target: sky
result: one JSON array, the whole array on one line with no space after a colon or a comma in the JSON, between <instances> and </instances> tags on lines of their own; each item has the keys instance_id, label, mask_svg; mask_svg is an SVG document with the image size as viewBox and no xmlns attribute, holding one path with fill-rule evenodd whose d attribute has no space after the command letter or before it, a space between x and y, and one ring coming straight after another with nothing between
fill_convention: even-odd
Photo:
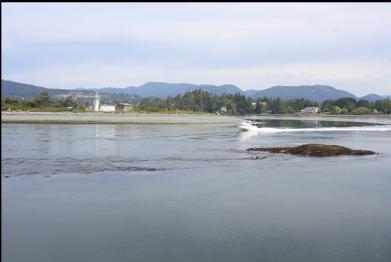
<instances>
[{"instance_id":1,"label":"sky","mask_svg":"<svg viewBox=\"0 0 391 262\"><path fill-rule=\"evenodd\" d=\"M117 87L138 86L150 81L203 84L234 84L244 90L251 89L261 90L276 85L302 85L323 84L346 90L358 95L373 93L391 96L391 3L2 3L2 79L38 85L51 88L102 87Z\"/></svg>"}]
</instances>

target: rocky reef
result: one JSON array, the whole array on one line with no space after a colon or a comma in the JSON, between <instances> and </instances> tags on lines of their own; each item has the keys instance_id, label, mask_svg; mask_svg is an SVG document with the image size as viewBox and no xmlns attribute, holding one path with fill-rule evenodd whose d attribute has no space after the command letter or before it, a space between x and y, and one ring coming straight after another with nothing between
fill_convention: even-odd
<instances>
[{"instance_id":1,"label":"rocky reef","mask_svg":"<svg viewBox=\"0 0 391 262\"><path fill-rule=\"evenodd\" d=\"M305 144L300 146L290 147L258 147L248 148L247 151L255 151L275 153L291 154L294 155L308 156L325 157L329 156L350 155L372 155L377 153L369 150L353 150L349 148L341 146L336 145L316 144Z\"/></svg>"}]
</instances>

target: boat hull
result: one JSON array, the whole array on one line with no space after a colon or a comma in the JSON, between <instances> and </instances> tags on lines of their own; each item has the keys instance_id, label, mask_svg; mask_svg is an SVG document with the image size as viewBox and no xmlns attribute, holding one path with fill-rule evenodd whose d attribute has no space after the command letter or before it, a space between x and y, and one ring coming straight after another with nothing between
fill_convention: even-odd
<instances>
[{"instance_id":1,"label":"boat hull","mask_svg":"<svg viewBox=\"0 0 391 262\"><path fill-rule=\"evenodd\" d=\"M238 124L237 127L242 130L247 131L251 131L256 130L259 128L253 125L245 124Z\"/></svg>"}]
</instances>

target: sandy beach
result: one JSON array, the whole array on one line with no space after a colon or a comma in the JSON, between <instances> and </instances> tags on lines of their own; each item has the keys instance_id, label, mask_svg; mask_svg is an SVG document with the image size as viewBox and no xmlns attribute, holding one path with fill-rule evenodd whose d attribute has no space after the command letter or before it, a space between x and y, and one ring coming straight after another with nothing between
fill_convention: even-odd
<instances>
[{"instance_id":1,"label":"sandy beach","mask_svg":"<svg viewBox=\"0 0 391 262\"><path fill-rule=\"evenodd\" d=\"M65 124L91 124L95 123L104 124L234 124L241 120L235 117L209 114L149 114L131 113L127 114L109 113L78 113L56 112L2 112L1 117L3 123L42 123Z\"/></svg>"},{"instance_id":2,"label":"sandy beach","mask_svg":"<svg viewBox=\"0 0 391 262\"><path fill-rule=\"evenodd\" d=\"M96 123L103 124L235 124L243 119L235 116L226 116L210 114L170 114L148 113L129 113L125 114L111 113L99 113L91 112L83 113L61 112L3 112L1 114L2 123L26 123L79 124L92 124ZM297 119L319 121L324 120L337 121L366 122L384 124L390 124L391 120L391 115L298 115L248 115L243 118L253 119L252 118L270 119L299 120Z\"/></svg>"}]
</instances>

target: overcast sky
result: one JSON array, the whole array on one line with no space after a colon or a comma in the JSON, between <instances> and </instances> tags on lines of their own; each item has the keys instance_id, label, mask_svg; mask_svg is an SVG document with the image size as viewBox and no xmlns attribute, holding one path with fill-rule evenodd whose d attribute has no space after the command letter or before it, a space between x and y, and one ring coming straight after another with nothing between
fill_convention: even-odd
<instances>
[{"instance_id":1,"label":"overcast sky","mask_svg":"<svg viewBox=\"0 0 391 262\"><path fill-rule=\"evenodd\" d=\"M235 3L51 3L2 3L2 78L54 88L97 87L109 86L120 87L142 84L149 81L204 84L234 84L243 89L264 89L274 85L292 85L325 84L360 95L374 93L391 95L391 3L383 3Z\"/></svg>"}]
</instances>

